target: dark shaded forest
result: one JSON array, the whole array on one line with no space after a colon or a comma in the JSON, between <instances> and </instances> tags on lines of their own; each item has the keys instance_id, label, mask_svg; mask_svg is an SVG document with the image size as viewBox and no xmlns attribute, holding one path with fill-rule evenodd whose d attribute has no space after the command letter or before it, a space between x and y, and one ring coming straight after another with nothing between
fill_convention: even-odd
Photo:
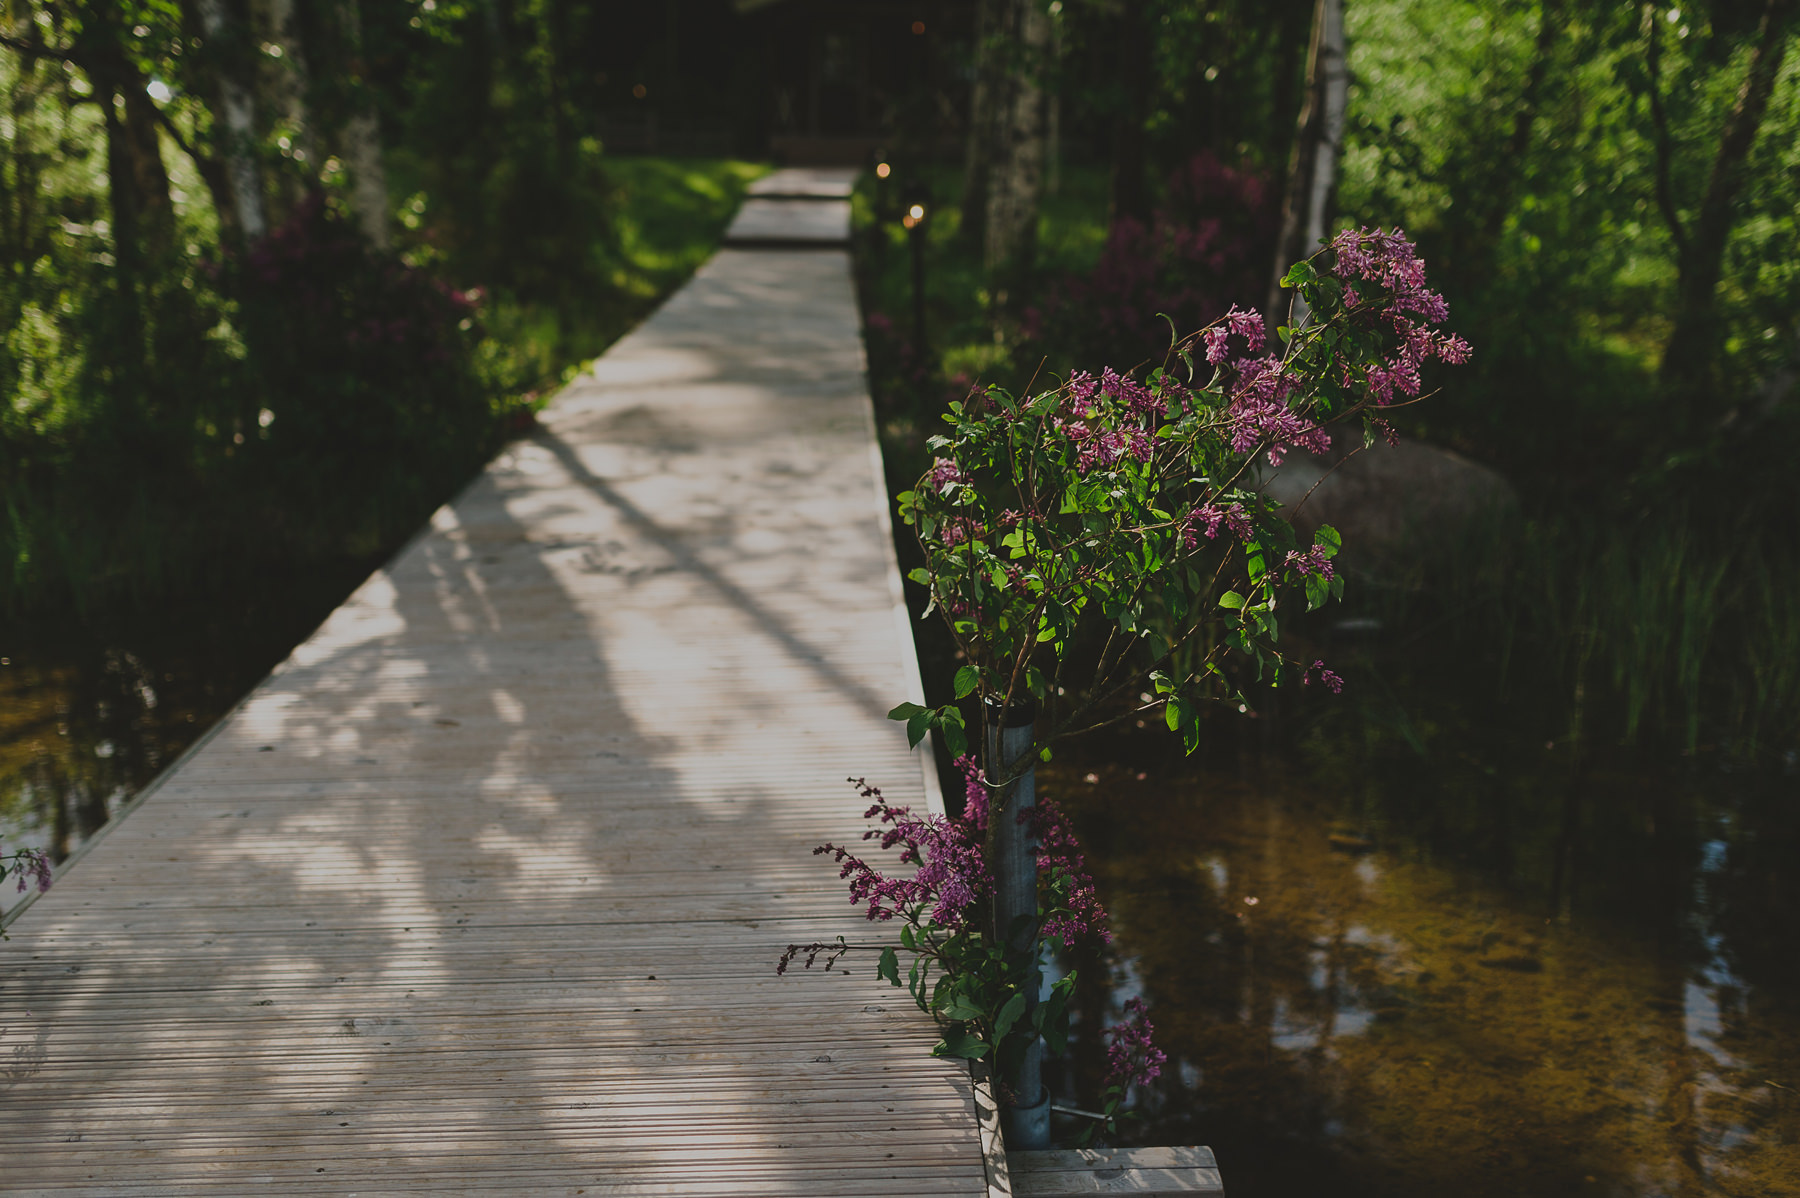
<instances>
[{"instance_id":1,"label":"dark shaded forest","mask_svg":"<svg viewBox=\"0 0 1800 1198\"><path fill-rule=\"evenodd\" d=\"M708 253L757 162L833 157L890 167L858 191L859 256L875 389L897 484L943 405L978 380L1020 386L1036 371L1145 361L1231 304L1278 309L1275 264L1343 225L1400 226L1420 245L1475 361L1408 417L1409 431L1497 470L1517 493L1516 516L1353 591L1369 619L1432 632L1427 659L1486 662L1495 686L1538 697L1556 727L1629 737L1654 727L1688 750L1782 751L1800 719L1800 616L1790 464L1800 443L1794 386L1800 345L1800 97L1789 0L1670 3L1157 0L581 3L576 0L137 0L52 4L20 0L0 31L6 106L0 129L0 498L0 611L15 628L112 625L151 613L258 604L297 577L329 576L337 592L396 545L577 366L635 321ZM931 216L909 233L901 212L918 202ZM915 242L925 290L911 295Z\"/></svg>"}]
</instances>

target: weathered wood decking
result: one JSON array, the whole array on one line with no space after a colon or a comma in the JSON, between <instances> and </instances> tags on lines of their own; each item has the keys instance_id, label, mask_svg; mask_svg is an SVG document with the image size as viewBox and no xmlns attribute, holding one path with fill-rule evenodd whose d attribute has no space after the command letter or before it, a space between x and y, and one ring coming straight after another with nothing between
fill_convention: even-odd
<instances>
[{"instance_id":1,"label":"weathered wood decking","mask_svg":"<svg viewBox=\"0 0 1800 1198\"><path fill-rule=\"evenodd\" d=\"M557 399L536 435L511 447L388 568L373 577L146 800L14 923L0 963L0 1192L90 1194L984 1194L984 1165L966 1071L927 1056L935 1030L860 961L850 974L774 976L774 960L789 941L868 936L815 843L858 836L861 810L845 776L866 774L902 801L923 801L923 772L884 710L917 686L888 542L847 262L840 252L728 251Z\"/></svg>"}]
</instances>

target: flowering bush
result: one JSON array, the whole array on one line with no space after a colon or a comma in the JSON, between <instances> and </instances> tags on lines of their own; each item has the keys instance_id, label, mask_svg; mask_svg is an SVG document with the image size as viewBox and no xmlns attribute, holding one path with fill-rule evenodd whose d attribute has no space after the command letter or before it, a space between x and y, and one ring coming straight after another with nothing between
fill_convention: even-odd
<instances>
[{"instance_id":1,"label":"flowering bush","mask_svg":"<svg viewBox=\"0 0 1800 1198\"><path fill-rule=\"evenodd\" d=\"M1140 380L1107 368L1022 399L995 387L950 407L951 432L928 442L938 456L913 490L898 496L903 519L914 528L927 565L913 572L966 658L953 687L1000 730L1017 704L1035 708L1033 753L980 766L968 753L968 723L960 706L898 705L889 716L906 721L913 745L937 729L965 770L967 803L961 816L916 816L859 782L876 826L864 835L912 871L889 874L843 846L823 845L871 922L901 921L897 946L881 947L878 970L945 1026L938 1054L996 1060L1002 1074L1040 1035L1055 1054L1067 1039L1070 974L1037 1005L1037 957L1007 951L1016 930L994 926L995 834L1011 785L1062 736L1159 708L1191 752L1198 744L1201 704L1210 699L1244 700L1222 664L1233 653L1271 685L1294 680L1339 691L1343 682L1318 659L1303 667L1280 652L1277 612L1296 590L1309 610L1341 595L1343 580L1333 566L1341 541L1328 525L1302 545L1284 513L1257 489L1257 467L1297 449L1322 453L1343 430L1393 437L1385 412L1422 394L1425 364L1467 360L1468 344L1436 328L1447 316L1442 298L1426 287L1422 262L1400 232L1347 231L1287 274L1310 313L1297 329L1281 328L1282 352L1268 352L1262 316L1237 309L1171 347L1165 363ZM1074 835L1051 802L1019 811L1038 845L1038 931L1058 946L1109 933ZM1163 1062L1141 1001L1133 1000L1111 1038L1104 1118L1109 1125L1130 1086L1155 1079ZM802 955L832 964L852 946L791 945L777 971ZM980 736L991 758L998 736Z\"/></svg>"},{"instance_id":2,"label":"flowering bush","mask_svg":"<svg viewBox=\"0 0 1800 1198\"><path fill-rule=\"evenodd\" d=\"M1323 453L1343 431L1393 437L1386 411L1421 394L1425 363L1466 361L1468 344L1435 328L1446 316L1443 299L1425 286L1423 264L1400 232L1346 231L1287 276L1306 302L1311 318L1297 330L1283 329L1284 350L1268 352L1262 316L1235 308L1198 333L1172 344L1168 361L1141 380L1113 371L1077 372L1060 386L1021 399L995 387L951 407L949 433L928 442L937 459L914 489L899 496L901 516L915 530L927 564L911 573L930 593L968 663L956 673L955 695L1000 713L1023 701L1036 703L1039 748L1074 731L1159 708L1191 750L1198 744L1200 705L1208 699L1244 700L1222 664L1235 653L1258 680L1340 683L1319 661L1305 669L1281 656L1277 643L1284 592L1299 591L1309 611L1341 594L1343 582L1333 566L1341 541L1329 525L1303 545L1279 507L1257 490L1259 462L1277 465L1294 449ZM895 709L915 743L935 727L958 753L967 742L964 717L955 703L934 709L908 704ZM1010 780L989 762L996 783Z\"/></svg>"},{"instance_id":3,"label":"flowering bush","mask_svg":"<svg viewBox=\"0 0 1800 1198\"><path fill-rule=\"evenodd\" d=\"M12 875L17 878L16 891L22 894L34 886L37 893L44 893L51 888L53 877L53 870L48 855L41 849L23 849L10 852L0 852L0 881Z\"/></svg>"},{"instance_id":4,"label":"flowering bush","mask_svg":"<svg viewBox=\"0 0 1800 1198\"><path fill-rule=\"evenodd\" d=\"M876 823L862 838L885 851L900 849L896 864L912 871L888 873L843 845L820 845L814 854L832 856L849 885L851 901L863 906L870 922L899 921L898 945L880 948L877 972L896 986L905 985L921 1009L937 1017L946 1034L933 1051L938 1055L1006 1061L1042 1035L1053 1052L1061 1052L1068 1036L1067 1000L1075 985L1073 973L1054 984L1049 1000L1031 1006L1027 988L1037 984L1009 967L1003 945L985 933L986 904L994 886L985 848L990 807L986 781L972 757L964 754L957 762L966 779L966 799L962 816L920 815L888 803L877 788L858 778L851 781L871 803L864 815ZM1043 801L1029 812L1039 850L1041 933L1061 949L1087 937L1110 943L1105 916L1072 830L1054 803ZM803 955L805 969L825 955L827 970L853 946L841 941L790 946L777 965L778 974ZM900 952L908 956L903 980Z\"/></svg>"}]
</instances>

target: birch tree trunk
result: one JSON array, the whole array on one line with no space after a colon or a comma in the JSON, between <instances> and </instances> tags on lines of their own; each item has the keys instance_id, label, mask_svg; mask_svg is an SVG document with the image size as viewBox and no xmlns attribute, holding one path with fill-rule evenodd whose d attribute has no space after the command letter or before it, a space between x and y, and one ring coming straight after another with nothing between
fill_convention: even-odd
<instances>
[{"instance_id":1,"label":"birch tree trunk","mask_svg":"<svg viewBox=\"0 0 1800 1198\"><path fill-rule=\"evenodd\" d=\"M232 200L229 213L221 212L221 217L235 224L238 235L246 241L254 241L266 235L268 228L263 197L261 175L255 156L257 141L253 95L237 74L238 63L233 61L232 44L237 31L228 17L223 0L196 0L196 11L216 67L218 101L216 113L220 130L216 135Z\"/></svg>"},{"instance_id":2,"label":"birch tree trunk","mask_svg":"<svg viewBox=\"0 0 1800 1198\"><path fill-rule=\"evenodd\" d=\"M351 112L342 129L345 158L350 172L350 200L360 231L372 247L383 250L390 246L389 201L378 116L372 91L367 83L363 58L359 0L339 0L338 11L341 33L349 58L352 91Z\"/></svg>"},{"instance_id":3,"label":"birch tree trunk","mask_svg":"<svg viewBox=\"0 0 1800 1198\"><path fill-rule=\"evenodd\" d=\"M1004 288L1016 287L1029 271L1034 254L1045 159L1046 108L1042 74L1049 41L1050 21L1039 0L1005 0L999 10L995 40L1007 48L1006 69L996 76L990 98L993 105L993 143L989 161L983 263L990 277Z\"/></svg>"},{"instance_id":4,"label":"birch tree trunk","mask_svg":"<svg viewBox=\"0 0 1800 1198\"><path fill-rule=\"evenodd\" d=\"M310 81L305 53L296 23L294 0L251 0L252 28L263 48L258 57L257 82L264 101L264 109L275 124L270 131L283 146L285 154L302 167L282 180L286 185L278 189L291 204L315 188L320 160L306 99Z\"/></svg>"},{"instance_id":5,"label":"birch tree trunk","mask_svg":"<svg viewBox=\"0 0 1800 1198\"><path fill-rule=\"evenodd\" d=\"M1291 315L1283 309L1289 294L1280 282L1290 263L1315 251L1326 230L1335 193L1338 161L1347 106L1348 81L1342 0L1317 0L1307 69L1308 91L1291 157L1265 317L1272 342L1275 328L1284 323L1298 327L1307 314L1303 300L1293 296Z\"/></svg>"}]
</instances>

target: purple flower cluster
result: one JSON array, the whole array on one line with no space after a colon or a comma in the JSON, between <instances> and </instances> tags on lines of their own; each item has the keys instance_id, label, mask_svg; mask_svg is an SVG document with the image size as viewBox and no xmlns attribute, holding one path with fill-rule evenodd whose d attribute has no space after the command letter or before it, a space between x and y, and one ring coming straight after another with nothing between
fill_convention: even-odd
<instances>
[{"instance_id":1,"label":"purple flower cluster","mask_svg":"<svg viewBox=\"0 0 1800 1198\"><path fill-rule=\"evenodd\" d=\"M1154 1030L1142 999L1132 998L1124 1004L1124 1021L1105 1030L1110 1042L1107 1049L1108 1065L1106 1076L1106 1087L1123 1089L1139 1084L1146 1084L1159 1076L1167 1058L1152 1042Z\"/></svg>"},{"instance_id":2,"label":"purple flower cluster","mask_svg":"<svg viewBox=\"0 0 1800 1198\"><path fill-rule=\"evenodd\" d=\"M966 479L959 465L952 459L939 457L934 460L928 475L930 483L942 492L952 486L964 483Z\"/></svg>"},{"instance_id":3,"label":"purple flower cluster","mask_svg":"<svg viewBox=\"0 0 1800 1198\"><path fill-rule=\"evenodd\" d=\"M1108 368L1104 368L1099 385L1100 392L1117 402L1129 416L1139 418L1154 418L1162 415L1163 407L1149 388Z\"/></svg>"},{"instance_id":4,"label":"purple flower cluster","mask_svg":"<svg viewBox=\"0 0 1800 1198\"><path fill-rule=\"evenodd\" d=\"M36 891L41 894L51 889L53 874L52 866L46 852L39 849L25 849L14 853L12 867L18 878L17 893L24 893L28 888L28 879L35 880ZM4 871L0 869L0 876L4 876Z\"/></svg>"},{"instance_id":5,"label":"purple flower cluster","mask_svg":"<svg viewBox=\"0 0 1800 1198\"><path fill-rule=\"evenodd\" d=\"M1289 570L1304 576L1316 575L1328 582L1333 579L1334 573L1331 560L1326 556L1326 550L1324 546L1316 544L1305 551L1289 551L1286 556L1286 565Z\"/></svg>"},{"instance_id":6,"label":"purple flower cluster","mask_svg":"<svg viewBox=\"0 0 1800 1198\"><path fill-rule=\"evenodd\" d=\"M1051 879L1054 888L1061 890L1051 914L1042 923L1042 934L1068 945L1090 935L1097 936L1102 943L1110 944L1112 940L1105 911L1099 900L1091 875L1087 872L1084 854L1066 816L1052 800L1040 797L1035 807L1021 811L1021 818L1029 821L1038 846L1038 875Z\"/></svg>"},{"instance_id":7,"label":"purple flower cluster","mask_svg":"<svg viewBox=\"0 0 1800 1198\"><path fill-rule=\"evenodd\" d=\"M964 543L978 535L980 531L979 525L974 520L967 517L958 517L945 521L939 538L947 549Z\"/></svg>"},{"instance_id":8,"label":"purple flower cluster","mask_svg":"<svg viewBox=\"0 0 1800 1198\"><path fill-rule=\"evenodd\" d=\"M1231 359L1229 344L1231 335L1239 336L1245 343L1248 354L1254 354L1263 348L1266 338L1264 321L1258 313L1241 309L1234 305L1221 320L1202 334L1208 363L1218 366L1227 364Z\"/></svg>"},{"instance_id":9,"label":"purple flower cluster","mask_svg":"<svg viewBox=\"0 0 1800 1198\"><path fill-rule=\"evenodd\" d=\"M1355 304L1360 298L1355 282L1373 282L1390 293L1383 314L1402 343L1397 353L1379 364L1365 367L1365 381L1378 406L1392 404L1397 394L1416 398L1422 390L1420 371L1424 363L1434 359L1453 365L1467 362L1471 351L1467 342L1459 336L1434 332L1429 326L1443 322L1449 311L1442 296L1426 287L1424 264L1398 227L1390 232L1366 229L1343 231L1329 245L1335 259L1331 272L1346 284L1346 301Z\"/></svg>"},{"instance_id":10,"label":"purple flower cluster","mask_svg":"<svg viewBox=\"0 0 1800 1198\"><path fill-rule=\"evenodd\" d=\"M1297 382L1279 357L1272 355L1257 359L1240 359L1235 366L1237 376L1230 389L1231 402L1226 414L1233 452L1249 453L1265 442L1270 466L1279 466L1286 453L1295 447L1319 455L1330 450L1330 437L1315 423L1287 406Z\"/></svg>"},{"instance_id":11,"label":"purple flower cluster","mask_svg":"<svg viewBox=\"0 0 1800 1198\"><path fill-rule=\"evenodd\" d=\"M1344 684L1342 678L1327 668L1322 660L1317 660L1302 674L1302 685L1310 685L1316 671L1321 683L1334 694L1340 694Z\"/></svg>"},{"instance_id":12,"label":"purple flower cluster","mask_svg":"<svg viewBox=\"0 0 1800 1198\"><path fill-rule=\"evenodd\" d=\"M863 840L876 840L883 851L901 846L900 862L917 866L910 876L887 876L843 847L825 843L814 850L815 855L831 854L841 866L839 877L850 881L850 902L867 905L866 918L884 921L915 907L929 906L932 922L958 930L968 925L979 897L992 889L979 835L970 824L936 815L914 816L907 807L889 805L879 790L860 779L852 779L862 797L874 800L864 815L883 825L865 832Z\"/></svg>"},{"instance_id":13,"label":"purple flower cluster","mask_svg":"<svg viewBox=\"0 0 1800 1198\"><path fill-rule=\"evenodd\" d=\"M1128 455L1141 463L1149 461L1155 447L1150 433L1156 419L1163 411L1163 404L1149 388L1107 367L1098 379L1084 370L1071 374L1062 412L1055 422L1058 430L1078 447L1077 473L1084 475L1097 468L1112 468Z\"/></svg>"},{"instance_id":14,"label":"purple flower cluster","mask_svg":"<svg viewBox=\"0 0 1800 1198\"><path fill-rule=\"evenodd\" d=\"M1191 550L1198 547L1198 535L1202 530L1207 538L1215 539L1221 524L1232 534L1241 540L1247 539L1255 530L1242 504L1232 503L1222 506L1209 503L1198 506L1191 511L1183 531L1186 547Z\"/></svg>"}]
</instances>

